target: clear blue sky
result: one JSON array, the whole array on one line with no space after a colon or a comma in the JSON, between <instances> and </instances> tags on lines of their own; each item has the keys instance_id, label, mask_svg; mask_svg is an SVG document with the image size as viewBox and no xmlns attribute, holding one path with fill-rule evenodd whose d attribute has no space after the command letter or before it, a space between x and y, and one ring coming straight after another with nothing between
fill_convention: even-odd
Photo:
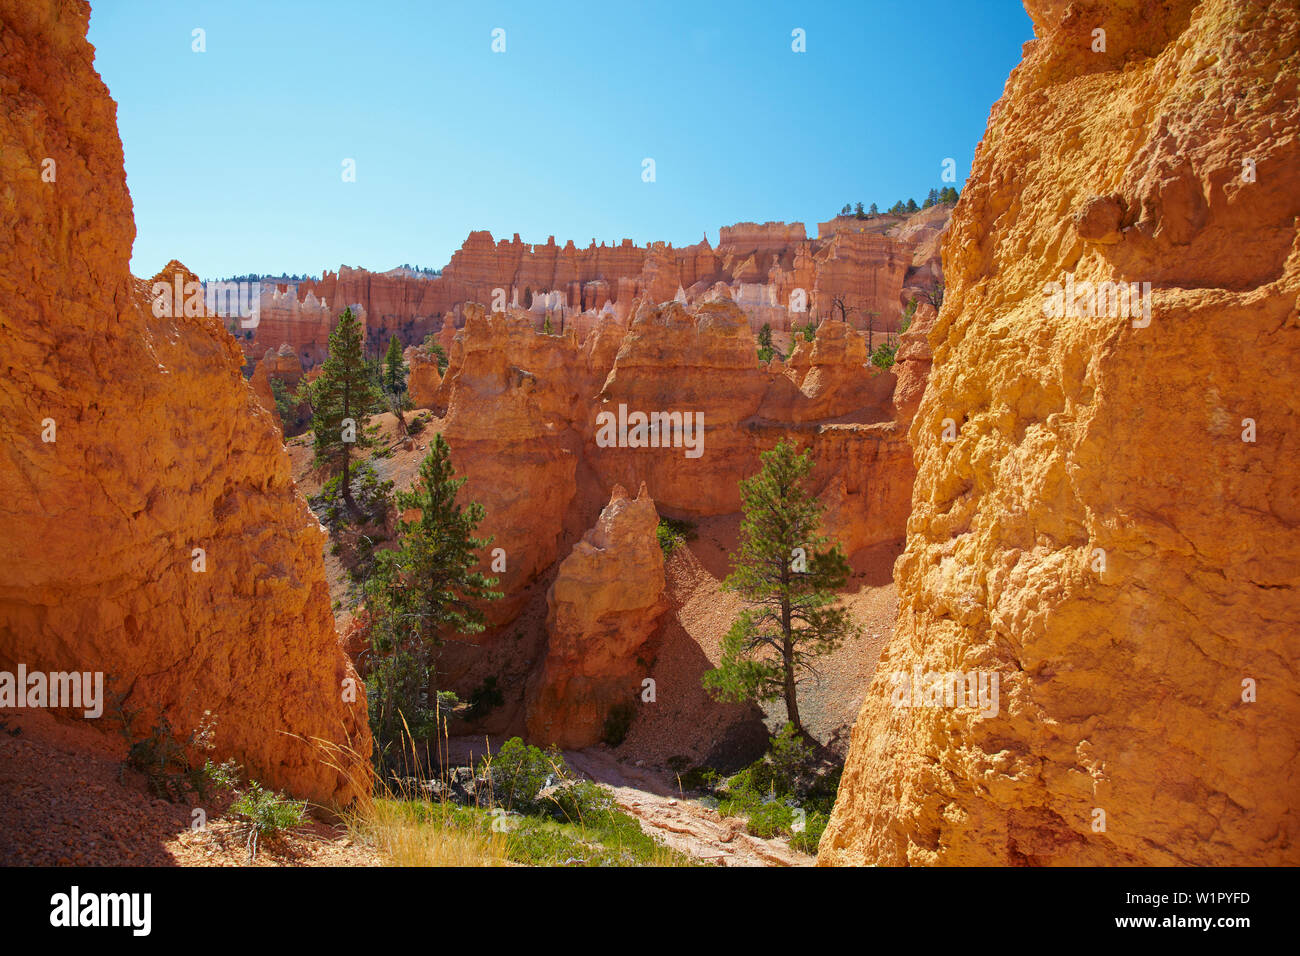
<instances>
[{"instance_id":1,"label":"clear blue sky","mask_svg":"<svg viewBox=\"0 0 1300 956\"><path fill-rule=\"evenodd\" d=\"M991 110L1033 29L1017 0L846 0L840 3L694 2L290 2L103 0L93 3L90 31L97 66L119 106L118 118L137 227L132 269L151 276L173 256L207 278L252 272L315 274L343 263L382 271L403 262L440 268L473 228L530 242L661 240L686 245L735 221L803 221L811 231L849 202L889 204L941 186L941 162L952 156L962 183ZM505 29L506 52L492 53L492 30ZM342 182L343 159L356 160L356 183ZM192 52L194 28L206 30L206 53ZM642 159L656 162L656 182L642 182ZM791 50L795 27L806 31L806 53Z\"/></svg>"}]
</instances>

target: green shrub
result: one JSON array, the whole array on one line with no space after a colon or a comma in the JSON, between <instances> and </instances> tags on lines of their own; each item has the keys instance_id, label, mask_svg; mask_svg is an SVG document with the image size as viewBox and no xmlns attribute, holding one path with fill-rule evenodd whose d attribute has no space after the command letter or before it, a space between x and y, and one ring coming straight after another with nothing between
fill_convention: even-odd
<instances>
[{"instance_id":1,"label":"green shrub","mask_svg":"<svg viewBox=\"0 0 1300 956\"><path fill-rule=\"evenodd\" d=\"M896 342L887 342L876 348L871 355L871 363L882 370L888 370L894 363L898 346Z\"/></svg>"},{"instance_id":2,"label":"green shrub","mask_svg":"<svg viewBox=\"0 0 1300 956\"><path fill-rule=\"evenodd\" d=\"M423 349L431 354L436 358L440 374L445 372L448 365L448 357L445 350L437 340L436 333L430 333L426 338L422 346Z\"/></svg>"},{"instance_id":3,"label":"green shrub","mask_svg":"<svg viewBox=\"0 0 1300 956\"><path fill-rule=\"evenodd\" d=\"M665 517L661 517L656 530L657 540L665 558L669 557L676 549L686 541L693 540L697 537L696 526L692 522Z\"/></svg>"},{"instance_id":4,"label":"green shrub","mask_svg":"<svg viewBox=\"0 0 1300 956\"><path fill-rule=\"evenodd\" d=\"M554 818L562 822L589 825L600 823L615 807L613 796L609 790L590 781L583 780L561 786L547 796L547 809Z\"/></svg>"},{"instance_id":5,"label":"green shrub","mask_svg":"<svg viewBox=\"0 0 1300 956\"><path fill-rule=\"evenodd\" d=\"M373 465L368 462L357 463L352 470L350 485L362 522L382 523L393 505L393 482L381 480ZM310 499L311 505L331 531L335 531L351 522L352 518L343 500L341 490L341 476L334 476L326 482L319 493Z\"/></svg>"},{"instance_id":6,"label":"green shrub","mask_svg":"<svg viewBox=\"0 0 1300 956\"><path fill-rule=\"evenodd\" d=\"M128 745L127 757L122 767L144 773L150 792L155 796L173 802L186 801L191 793L203 801L212 793L232 788L238 780L240 769L233 759L217 764L208 758L199 767L192 764L190 754L195 751L211 751L215 745L216 716L205 710L197 728L182 742L177 739L168 719L164 716L159 717L148 733L138 739L133 737L132 726L136 712L128 712L118 697L116 706L121 732Z\"/></svg>"},{"instance_id":7,"label":"green shrub","mask_svg":"<svg viewBox=\"0 0 1300 956\"><path fill-rule=\"evenodd\" d=\"M544 751L534 746L524 744L521 738L515 737L508 740L494 757L485 757L480 763L479 774L488 778L496 804L510 810L529 812L539 808L539 792L549 784L561 783L569 777L568 768L557 750Z\"/></svg>"},{"instance_id":8,"label":"green shrub","mask_svg":"<svg viewBox=\"0 0 1300 956\"><path fill-rule=\"evenodd\" d=\"M307 804L291 800L277 792L264 790L258 782L252 781L247 789L241 792L230 808L232 813L246 821L247 841L251 859L255 857L259 841L277 838L302 824Z\"/></svg>"},{"instance_id":9,"label":"green shrub","mask_svg":"<svg viewBox=\"0 0 1300 956\"><path fill-rule=\"evenodd\" d=\"M788 834L792 832L793 815L790 807L778 800L759 804L749 812L746 828L748 832L761 838L769 839L782 834Z\"/></svg>"},{"instance_id":10,"label":"green shrub","mask_svg":"<svg viewBox=\"0 0 1300 956\"><path fill-rule=\"evenodd\" d=\"M721 781L721 775L713 768L701 766L689 770L683 773L679 773L678 780L682 790L708 791L714 789Z\"/></svg>"},{"instance_id":11,"label":"green shrub","mask_svg":"<svg viewBox=\"0 0 1300 956\"><path fill-rule=\"evenodd\" d=\"M795 731L792 723L787 722L778 734L770 739L769 751L765 763L771 772L768 784L775 793L788 795L796 792L800 776L815 758L814 750L807 740Z\"/></svg>"},{"instance_id":12,"label":"green shrub","mask_svg":"<svg viewBox=\"0 0 1300 956\"><path fill-rule=\"evenodd\" d=\"M817 853L819 843L829 819L828 815L819 811L813 811L806 814L804 830L794 834L790 841L790 846L795 850L813 855Z\"/></svg>"}]
</instances>

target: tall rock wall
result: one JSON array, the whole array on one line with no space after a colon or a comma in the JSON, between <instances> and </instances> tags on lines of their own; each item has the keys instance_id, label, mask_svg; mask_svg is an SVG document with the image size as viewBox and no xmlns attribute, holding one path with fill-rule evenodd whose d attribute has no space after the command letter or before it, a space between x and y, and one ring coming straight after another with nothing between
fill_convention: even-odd
<instances>
[{"instance_id":1,"label":"tall rock wall","mask_svg":"<svg viewBox=\"0 0 1300 956\"><path fill-rule=\"evenodd\" d=\"M1300 10L1292 0L1168 0L1162 4L1027 1L1036 34L993 113L944 245L947 296L930 337L934 367L911 429L918 466L906 551L896 566L901 614L854 729L851 752L819 860L829 864L1294 864L1300 861L1299 761L1300 577L1300 245L1296 234L1300 209ZM947 706L896 692L912 671L999 676L997 707ZM1151 282L1150 321L1088 296L1083 282ZM1068 275L1076 309L1051 298ZM1107 53L1091 52L1096 28L1106 30Z\"/></svg>"},{"instance_id":2,"label":"tall rock wall","mask_svg":"<svg viewBox=\"0 0 1300 956\"><path fill-rule=\"evenodd\" d=\"M184 736L208 710L217 716L216 757L234 756L258 780L319 802L346 803L357 793L351 781L322 762L309 737L354 748L365 762L371 749L363 687L345 704L344 682L355 676L335 636L322 559L323 532L294 486L276 425L241 375L242 354L217 317L154 317L147 284L133 280L128 270L134 228L113 101L93 67L86 4L72 0L0 0L0 214L8 244L0 262L0 428L0 671L103 671L140 715L139 734L161 713ZM97 721L106 734L118 732L107 712ZM204 570L196 570L195 549L202 549Z\"/></svg>"}]
</instances>

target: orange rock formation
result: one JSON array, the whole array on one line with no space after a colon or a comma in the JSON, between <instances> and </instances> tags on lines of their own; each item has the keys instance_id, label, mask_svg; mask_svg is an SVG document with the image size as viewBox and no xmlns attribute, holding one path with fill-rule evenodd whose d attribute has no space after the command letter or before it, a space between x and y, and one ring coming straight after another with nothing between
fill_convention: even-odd
<instances>
[{"instance_id":1,"label":"orange rock formation","mask_svg":"<svg viewBox=\"0 0 1300 956\"><path fill-rule=\"evenodd\" d=\"M934 370L911 428L919 462L907 548L897 565L900 617L862 709L820 861L829 864L1295 864L1300 861L1294 769L1300 745L1297 631L1300 627L1300 399L1294 387L1300 344L1300 136L1300 10L1288 0L1172 0L1158 5L1029 0L1036 35L994 110L943 248L949 293L932 333ZM914 671L999 676L997 707L917 705L900 679ZM1132 313L1083 283L1151 283L1150 314ZM1053 284L1069 281L1075 309L1053 306ZM1092 29L1106 29L1108 51L1092 53Z\"/></svg>"},{"instance_id":2,"label":"orange rock formation","mask_svg":"<svg viewBox=\"0 0 1300 956\"><path fill-rule=\"evenodd\" d=\"M618 706L635 706L648 665L638 661L638 652L654 632L667 605L664 600L665 579L663 557L656 535L658 513L643 484L634 500L618 485L595 525L562 562L548 596L548 651L543 665L535 674L527 693L527 724L530 737L537 742L571 749L590 746L600 741L607 716Z\"/></svg>"},{"instance_id":3,"label":"orange rock formation","mask_svg":"<svg viewBox=\"0 0 1300 956\"><path fill-rule=\"evenodd\" d=\"M404 359L408 367L408 378L407 385L409 397L415 408L431 408L435 404L437 392L442 380L436 356L418 345L405 349Z\"/></svg>"},{"instance_id":4,"label":"orange rock formation","mask_svg":"<svg viewBox=\"0 0 1300 956\"><path fill-rule=\"evenodd\" d=\"M283 428L271 385L271 379L278 379L292 391L303 377L303 369L297 353L291 345L284 343L279 350L267 350L262 360L258 362L250 379L250 384L262 405Z\"/></svg>"},{"instance_id":5,"label":"orange rock formation","mask_svg":"<svg viewBox=\"0 0 1300 956\"><path fill-rule=\"evenodd\" d=\"M5 107L0 113L0 206L14 243L0 259L0 347L7 369L0 386L0 419L7 423L6 452L0 462L0 670L103 672L141 717L134 730L142 734L161 713L184 736L208 709L218 716L215 757L233 756L259 781L320 802L347 803L356 794L352 782L323 763L307 736L354 748L366 759L370 748L364 690L345 683L356 677L335 636L322 560L323 532L293 484L277 428L241 375L242 355L218 318L154 316L147 285L127 272L134 231L113 102L92 64L85 2L0 0L0 88ZM108 702L101 729L116 735ZM194 278L175 262L163 274Z\"/></svg>"}]
</instances>

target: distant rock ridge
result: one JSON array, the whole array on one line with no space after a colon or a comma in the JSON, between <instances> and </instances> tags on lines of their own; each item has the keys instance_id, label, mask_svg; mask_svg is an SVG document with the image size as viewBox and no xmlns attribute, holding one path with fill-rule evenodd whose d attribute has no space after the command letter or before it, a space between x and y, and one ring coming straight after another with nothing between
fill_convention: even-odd
<instances>
[{"instance_id":1,"label":"distant rock ridge","mask_svg":"<svg viewBox=\"0 0 1300 956\"><path fill-rule=\"evenodd\" d=\"M343 306L352 305L362 317L371 354L379 355L394 335L406 346L419 344L431 332L464 326L464 305L475 302L495 312L515 307L533 312L539 330L549 318L556 332L575 324L584 336L606 310L628 320L635 300L697 302L719 283L731 289L755 332L765 323L780 331L846 311L850 325L882 332L898 328L907 284L930 285L941 274L933 231L914 226L907 237L837 231L809 239L802 223L767 222L722 226L716 250L706 240L679 248L660 241L637 247L630 239L579 247L571 240L559 246L552 235L545 244L527 244L518 237L496 240L485 230L472 231L438 278L409 274L399 269L380 274L345 266L280 290L273 283L264 288L261 325L240 342L250 360L285 341L293 345L307 369L324 360L330 330ZM914 218L946 224L946 214L928 210ZM912 233L929 246L920 262Z\"/></svg>"}]
</instances>

